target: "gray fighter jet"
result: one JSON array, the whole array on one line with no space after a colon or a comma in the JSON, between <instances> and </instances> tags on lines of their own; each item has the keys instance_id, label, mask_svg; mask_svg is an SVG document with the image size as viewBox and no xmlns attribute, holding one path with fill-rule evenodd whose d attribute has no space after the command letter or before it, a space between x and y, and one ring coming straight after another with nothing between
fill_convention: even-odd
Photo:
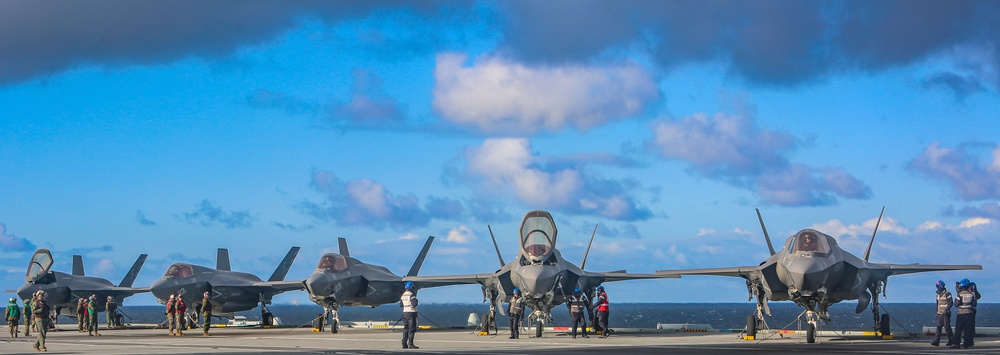
<instances>
[{"instance_id":1,"label":"gray fighter jet","mask_svg":"<svg viewBox=\"0 0 1000 355\"><path fill-rule=\"evenodd\" d=\"M885 287L889 276L923 272L958 270L982 270L981 265L936 265L872 263L868 261L882 215L880 215L868 247L861 258L840 248L835 238L813 229L804 229L789 237L779 251L774 250L759 210L756 210L771 256L759 265L719 268L679 270L659 270L656 274L673 275L711 275L741 277L746 279L750 299L757 298L757 310L747 319L747 334L752 337L764 324L764 314L770 315L768 301L791 301L804 308L807 322L807 343L815 342L815 331L820 321L829 322L828 308L835 303L848 300L858 300L856 313L862 313L871 302L875 323L875 329L882 334L889 334L888 314L879 316L878 294L885 296Z\"/></svg>"},{"instance_id":2,"label":"gray fighter jet","mask_svg":"<svg viewBox=\"0 0 1000 355\"><path fill-rule=\"evenodd\" d=\"M399 302L400 296L404 291L404 282L402 277L393 273L383 266L368 264L350 256L346 238L339 238L340 253L329 253L322 256L316 270L304 282L311 300L324 308L326 317L333 333L339 332L339 306L375 306ZM435 237L431 236L427 240L406 276L416 276ZM414 288L440 286L456 283L425 282Z\"/></svg>"},{"instance_id":3,"label":"gray fighter jet","mask_svg":"<svg viewBox=\"0 0 1000 355\"><path fill-rule=\"evenodd\" d=\"M477 283L482 285L485 300L491 301L490 312L486 317L485 329L495 328L495 314L500 309L499 304L508 300L514 288L518 288L525 299L525 304L534 311L528 318L528 323L536 326L536 337L541 337L543 325L552 322L551 312L552 308L565 302L573 295L574 289L578 288L588 295L593 295L595 288L605 282L660 278L679 278L677 274L631 274L624 271L604 272L591 272L583 270L589 253L590 245L579 267L565 260L556 248L557 230L554 220L548 211L536 210L527 213L523 219L519 231L520 250L516 258L505 265L494 237L493 241L501 266L499 270L493 273L463 275L403 277L404 281L412 281L419 285L426 282Z\"/></svg>"},{"instance_id":4,"label":"gray fighter jet","mask_svg":"<svg viewBox=\"0 0 1000 355\"><path fill-rule=\"evenodd\" d=\"M247 273L231 271L227 249L218 249L217 267L215 269L186 263L176 263L170 266L162 278L151 285L150 290L160 304L165 304L171 294L180 295L190 310L200 310L204 292L209 291L211 296L213 315L227 317L233 313L253 309L259 304L263 305L270 304L273 296L286 291L303 289L303 281L283 281L299 250L299 247L292 247L267 281L263 281L257 276ZM262 305L262 318L265 324L269 324L270 314Z\"/></svg>"},{"instance_id":5,"label":"gray fighter jet","mask_svg":"<svg viewBox=\"0 0 1000 355\"><path fill-rule=\"evenodd\" d=\"M105 311L105 302L108 296L112 296L118 305L122 304L123 299L138 293L149 292L149 288L133 288L132 286L148 254L141 254L129 271L117 286L102 278L85 276L82 255L73 255L73 273L69 274L51 270L54 260L49 249L38 249L34 254L29 263L25 279L27 283L17 290L17 295L22 299L28 299L38 290L44 290L46 294L46 301L56 310L57 314L75 318L79 298L87 298L94 294L99 301L97 307L100 312Z\"/></svg>"}]
</instances>

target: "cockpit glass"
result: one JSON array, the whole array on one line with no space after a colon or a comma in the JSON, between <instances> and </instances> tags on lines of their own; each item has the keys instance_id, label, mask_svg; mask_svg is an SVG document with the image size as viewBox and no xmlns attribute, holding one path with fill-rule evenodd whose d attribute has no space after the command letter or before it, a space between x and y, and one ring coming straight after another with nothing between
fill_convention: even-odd
<instances>
[{"instance_id":1,"label":"cockpit glass","mask_svg":"<svg viewBox=\"0 0 1000 355\"><path fill-rule=\"evenodd\" d=\"M193 276L193 269L191 265L183 264L174 264L169 267L163 278L185 278Z\"/></svg>"},{"instance_id":2,"label":"cockpit glass","mask_svg":"<svg viewBox=\"0 0 1000 355\"><path fill-rule=\"evenodd\" d=\"M345 257L340 254L327 254L322 257L317 267L317 270L322 271L336 271L345 270L347 267L347 261Z\"/></svg>"},{"instance_id":3,"label":"cockpit glass","mask_svg":"<svg viewBox=\"0 0 1000 355\"><path fill-rule=\"evenodd\" d=\"M828 253L830 249L825 236L816 234L815 232L809 231L800 232L795 238L791 244L791 252L805 252Z\"/></svg>"},{"instance_id":4,"label":"cockpit glass","mask_svg":"<svg viewBox=\"0 0 1000 355\"><path fill-rule=\"evenodd\" d=\"M34 280L48 272L53 263L53 260L50 253L46 250L41 250L35 253L29 265L26 276L27 280Z\"/></svg>"},{"instance_id":5,"label":"cockpit glass","mask_svg":"<svg viewBox=\"0 0 1000 355\"><path fill-rule=\"evenodd\" d=\"M555 235L556 231L551 219L543 217L529 217L523 222L521 231L522 241L522 246L529 255L535 257L541 257L546 255L554 248Z\"/></svg>"}]
</instances>

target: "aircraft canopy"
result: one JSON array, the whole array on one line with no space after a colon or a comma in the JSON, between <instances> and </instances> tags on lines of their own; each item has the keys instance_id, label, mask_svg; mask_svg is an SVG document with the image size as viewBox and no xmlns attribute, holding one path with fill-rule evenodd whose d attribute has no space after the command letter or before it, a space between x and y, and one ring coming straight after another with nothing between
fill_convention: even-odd
<instances>
[{"instance_id":1,"label":"aircraft canopy","mask_svg":"<svg viewBox=\"0 0 1000 355\"><path fill-rule=\"evenodd\" d=\"M520 231L522 247L529 256L539 258L547 255L554 249L557 235L557 230L550 214L544 211L532 211L527 214L522 223Z\"/></svg>"},{"instance_id":2,"label":"aircraft canopy","mask_svg":"<svg viewBox=\"0 0 1000 355\"><path fill-rule=\"evenodd\" d=\"M38 249L33 256L28 267L26 275L26 281L31 282L46 274L50 269L53 263L53 260L50 252L46 249Z\"/></svg>"},{"instance_id":3,"label":"aircraft canopy","mask_svg":"<svg viewBox=\"0 0 1000 355\"><path fill-rule=\"evenodd\" d=\"M347 261L345 257L339 254L331 253L324 255L321 259L317 267L317 271L338 271L343 270L347 268Z\"/></svg>"},{"instance_id":4,"label":"aircraft canopy","mask_svg":"<svg viewBox=\"0 0 1000 355\"><path fill-rule=\"evenodd\" d=\"M185 278L193 276L194 274L192 266L187 264L174 264L169 267L163 278Z\"/></svg>"},{"instance_id":5,"label":"aircraft canopy","mask_svg":"<svg viewBox=\"0 0 1000 355\"><path fill-rule=\"evenodd\" d=\"M794 239L790 245L790 252L805 252L826 253L830 253L830 247L825 236L812 230L802 230L793 237Z\"/></svg>"}]
</instances>

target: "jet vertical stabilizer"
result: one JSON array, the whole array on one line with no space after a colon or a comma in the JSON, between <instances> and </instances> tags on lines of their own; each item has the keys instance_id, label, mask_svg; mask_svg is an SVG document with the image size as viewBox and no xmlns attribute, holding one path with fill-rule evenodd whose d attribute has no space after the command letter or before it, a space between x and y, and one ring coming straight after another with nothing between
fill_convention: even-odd
<instances>
[{"instance_id":1,"label":"jet vertical stabilizer","mask_svg":"<svg viewBox=\"0 0 1000 355\"><path fill-rule=\"evenodd\" d=\"M760 212L759 209L755 209L762 229L767 245L769 249L770 255L774 255L776 253L771 242Z\"/></svg>"},{"instance_id":2,"label":"jet vertical stabilizer","mask_svg":"<svg viewBox=\"0 0 1000 355\"><path fill-rule=\"evenodd\" d=\"M345 257L350 257L349 249L348 247L347 240L342 237L338 238L338 239L340 254L341 255Z\"/></svg>"},{"instance_id":3,"label":"jet vertical stabilizer","mask_svg":"<svg viewBox=\"0 0 1000 355\"><path fill-rule=\"evenodd\" d=\"M73 255L73 264L72 275L77 276L85 276L84 264L81 255Z\"/></svg>"},{"instance_id":4,"label":"jet vertical stabilizer","mask_svg":"<svg viewBox=\"0 0 1000 355\"><path fill-rule=\"evenodd\" d=\"M283 281L293 262L300 248L298 247L292 247L288 252L282 261L277 267L274 272L267 281Z\"/></svg>"},{"instance_id":5,"label":"jet vertical stabilizer","mask_svg":"<svg viewBox=\"0 0 1000 355\"><path fill-rule=\"evenodd\" d=\"M867 262L869 260L870 254L879 225L883 215L885 207L883 206L879 217L874 230L873 233L871 240L864 254L862 259Z\"/></svg>"},{"instance_id":6,"label":"jet vertical stabilizer","mask_svg":"<svg viewBox=\"0 0 1000 355\"><path fill-rule=\"evenodd\" d=\"M145 261L148 255L146 254L141 254L119 284L118 283L118 287L132 287L133 284Z\"/></svg>"},{"instance_id":7,"label":"jet vertical stabilizer","mask_svg":"<svg viewBox=\"0 0 1000 355\"><path fill-rule=\"evenodd\" d=\"M406 276L417 276L418 272L421 267L434 239L434 236L429 236L422 249L415 260L414 263L409 271Z\"/></svg>"},{"instance_id":8,"label":"jet vertical stabilizer","mask_svg":"<svg viewBox=\"0 0 1000 355\"><path fill-rule=\"evenodd\" d=\"M583 270L585 267L586 261L590 251L594 237L596 236L596 231L598 227L595 223L595 227L589 242L583 259L580 265L580 269Z\"/></svg>"},{"instance_id":9,"label":"jet vertical stabilizer","mask_svg":"<svg viewBox=\"0 0 1000 355\"><path fill-rule=\"evenodd\" d=\"M231 267L228 249L223 248L219 248L217 254L217 270L231 271Z\"/></svg>"},{"instance_id":10,"label":"jet vertical stabilizer","mask_svg":"<svg viewBox=\"0 0 1000 355\"><path fill-rule=\"evenodd\" d=\"M499 249L495 238L492 231L491 227L488 224L488 229L499 260L501 268L503 267L505 263L504 262Z\"/></svg>"}]
</instances>

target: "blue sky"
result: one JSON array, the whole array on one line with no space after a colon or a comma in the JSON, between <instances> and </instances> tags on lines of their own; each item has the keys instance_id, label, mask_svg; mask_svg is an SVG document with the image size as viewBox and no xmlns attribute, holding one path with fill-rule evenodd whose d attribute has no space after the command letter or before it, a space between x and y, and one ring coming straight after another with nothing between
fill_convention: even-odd
<instances>
[{"instance_id":1,"label":"blue sky","mask_svg":"<svg viewBox=\"0 0 1000 355\"><path fill-rule=\"evenodd\" d=\"M1000 216L1000 51L1000 5L986 1L752 1L553 1L455 2L99 1L95 2L7 1L0 4L0 277L5 289L21 286L28 258L36 248L51 248L60 270L71 270L71 254L83 254L88 273L118 282L140 252L150 255L135 285L148 286L176 261L213 265L217 247L229 247L234 269L266 277L291 245L303 247L288 279L306 278L322 254L336 250L336 237L347 237L355 257L404 273L428 234L438 236L422 275L491 272L498 266L486 226L491 225L506 259L515 256L517 223L529 209L551 210L561 231L558 246L569 260L581 260L594 224L599 226L587 268L596 271L650 272L660 269L756 265L768 255L753 208L759 208L776 243L802 228L815 228L836 237L847 250L863 254L882 205L887 207L871 258L876 262L982 264L986 271L894 276L887 290L889 302L931 302L934 281L969 277L986 289L1000 289L996 275ZM743 302L746 288L740 279L692 277L608 284L617 302ZM478 286L423 290L424 302L480 302ZM277 296L278 303L308 303L304 292ZM153 304L152 296L139 295L126 304Z\"/></svg>"}]
</instances>

